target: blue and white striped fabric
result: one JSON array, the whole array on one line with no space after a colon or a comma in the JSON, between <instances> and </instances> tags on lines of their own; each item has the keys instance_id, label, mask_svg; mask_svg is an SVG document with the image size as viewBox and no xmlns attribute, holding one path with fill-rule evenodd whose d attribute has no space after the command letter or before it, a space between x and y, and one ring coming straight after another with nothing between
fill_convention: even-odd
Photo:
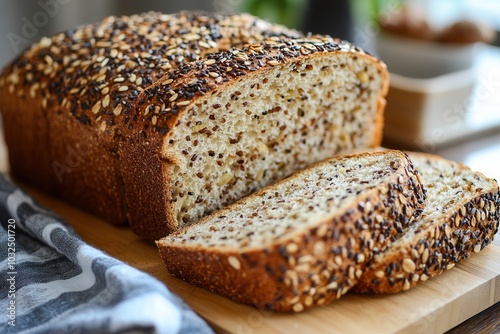
<instances>
[{"instance_id":1,"label":"blue and white striped fabric","mask_svg":"<svg viewBox=\"0 0 500 334\"><path fill-rule=\"evenodd\" d=\"M125 264L84 243L75 232L64 220L36 204L4 175L0 174L0 267L1 271L0 290L0 333L213 333L207 324L178 298L169 292L163 284L152 277Z\"/></svg>"}]
</instances>

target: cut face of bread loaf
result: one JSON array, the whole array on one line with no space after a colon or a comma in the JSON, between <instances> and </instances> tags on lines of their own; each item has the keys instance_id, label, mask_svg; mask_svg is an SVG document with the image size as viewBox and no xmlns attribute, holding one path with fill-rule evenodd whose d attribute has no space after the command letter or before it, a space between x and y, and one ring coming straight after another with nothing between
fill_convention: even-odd
<instances>
[{"instance_id":1,"label":"cut face of bread loaf","mask_svg":"<svg viewBox=\"0 0 500 334\"><path fill-rule=\"evenodd\" d=\"M497 182L460 164L427 154L409 153L410 157L420 174L427 196L422 213L406 234L385 251L375 256L373 261L366 269L354 289L356 292L375 293L393 293L407 290L453 267L458 263L480 251L491 242L498 229L500 217L500 196Z\"/></svg>"},{"instance_id":2,"label":"cut face of bread loaf","mask_svg":"<svg viewBox=\"0 0 500 334\"><path fill-rule=\"evenodd\" d=\"M4 118L6 139L9 149L12 174L22 180L66 199L115 223L129 222L134 231L152 240L161 237L316 161L357 148L377 146L380 142L384 99L387 89L387 71L381 62L348 43L326 36L310 36L242 14L233 15L184 12L172 15L153 13L123 17L114 17L42 40L8 66L0 78L0 109Z\"/></svg>"},{"instance_id":3,"label":"cut face of bread loaf","mask_svg":"<svg viewBox=\"0 0 500 334\"><path fill-rule=\"evenodd\" d=\"M162 257L171 274L202 287L221 294L239 302L279 311L301 311L314 305L323 305L342 296L356 283L373 254L386 249L413 221L413 215L423 202L424 194L417 174L408 158L398 151L387 151L334 158L311 166L285 179L263 189L203 219L198 223L168 236L157 242Z\"/></svg>"}]
</instances>

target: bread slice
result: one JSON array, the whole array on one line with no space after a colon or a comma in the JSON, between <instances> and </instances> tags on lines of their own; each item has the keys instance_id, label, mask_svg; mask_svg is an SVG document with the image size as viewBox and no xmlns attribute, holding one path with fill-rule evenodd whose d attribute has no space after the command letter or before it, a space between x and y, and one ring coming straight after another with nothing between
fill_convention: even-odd
<instances>
[{"instance_id":1,"label":"bread slice","mask_svg":"<svg viewBox=\"0 0 500 334\"><path fill-rule=\"evenodd\" d=\"M408 158L399 151L386 151L333 158L311 166L283 180L265 188L203 219L198 223L166 237L157 242L161 256L171 274L199 286L226 296L235 301L278 311L301 311L314 305L323 305L342 296L356 283L373 254L384 250L412 223L413 215L423 202L424 193L417 174Z\"/></svg>"},{"instance_id":2,"label":"bread slice","mask_svg":"<svg viewBox=\"0 0 500 334\"><path fill-rule=\"evenodd\" d=\"M447 270L481 250L492 241L498 230L500 215L500 196L497 182L459 163L446 160L440 157L421 153L408 153L419 173L427 195L423 211L417 221L403 237L394 243L384 252L377 254L356 285L353 291L367 293L394 293L407 290Z\"/></svg>"},{"instance_id":3,"label":"bread slice","mask_svg":"<svg viewBox=\"0 0 500 334\"><path fill-rule=\"evenodd\" d=\"M155 13L109 18L40 41L7 66L0 77L0 109L5 122L5 133L13 176L72 202L115 223L129 222L135 232L151 240L157 239L312 163L353 149L380 145L382 116L388 84L388 73L383 63L349 43L326 36L304 34L245 14L230 15L213 13L182 12L170 15Z\"/></svg>"}]
</instances>

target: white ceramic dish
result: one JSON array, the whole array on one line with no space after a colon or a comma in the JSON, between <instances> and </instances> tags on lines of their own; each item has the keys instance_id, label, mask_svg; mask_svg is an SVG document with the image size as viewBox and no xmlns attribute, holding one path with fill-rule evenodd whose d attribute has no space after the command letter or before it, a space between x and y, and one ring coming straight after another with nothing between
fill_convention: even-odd
<instances>
[{"instance_id":1,"label":"white ceramic dish","mask_svg":"<svg viewBox=\"0 0 500 334\"><path fill-rule=\"evenodd\" d=\"M478 58L476 66L472 68L426 79L411 78L391 73L390 88L387 98L385 117L384 139L387 145L430 151L473 137L493 132L500 133L500 47L485 47Z\"/></svg>"},{"instance_id":2,"label":"white ceramic dish","mask_svg":"<svg viewBox=\"0 0 500 334\"><path fill-rule=\"evenodd\" d=\"M480 45L476 44L460 45L439 43L406 38L386 33L382 33L377 36L376 42L377 54L388 66L391 72L414 78L431 78L442 75L468 69L472 67L477 56Z\"/></svg>"}]
</instances>

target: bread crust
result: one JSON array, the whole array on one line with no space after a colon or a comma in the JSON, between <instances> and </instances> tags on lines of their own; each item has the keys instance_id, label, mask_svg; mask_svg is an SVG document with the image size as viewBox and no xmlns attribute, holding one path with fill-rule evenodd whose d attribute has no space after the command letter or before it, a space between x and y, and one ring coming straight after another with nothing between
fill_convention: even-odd
<instances>
[{"instance_id":1,"label":"bread crust","mask_svg":"<svg viewBox=\"0 0 500 334\"><path fill-rule=\"evenodd\" d=\"M497 181L489 180L494 183L490 189L483 189L472 198L458 201L453 210L448 210L444 216L416 234L410 241L403 244L397 250L389 251L387 255L381 254L368 266L353 291L360 293L395 293L407 290L451 268L484 248L491 242L498 231L500 218L500 194ZM410 157L417 157L432 160L443 160L443 158L429 154L417 153L410 153ZM460 170L471 171L468 167L458 164ZM485 178L482 174L476 173Z\"/></svg>"},{"instance_id":2,"label":"bread crust","mask_svg":"<svg viewBox=\"0 0 500 334\"><path fill-rule=\"evenodd\" d=\"M292 311L299 312L315 305L324 305L344 295L357 281L363 271L366 264L377 251L383 250L395 240L412 222L412 214L423 204L424 192L418 177L410 161L400 153L399 167L389 181L360 194L356 202L343 208L337 213L322 218L310 228L299 229L288 236L279 238L271 244L258 247L226 250L222 248L181 245L169 242L170 236L157 242L160 254L171 274L198 286L223 295L235 301L275 311ZM275 191L283 180L271 185L217 212L213 215L220 216L244 206L264 192ZM298 180L304 173L314 173L315 164L298 173L290 177ZM209 223L212 215L201 220L198 224ZM292 243L297 251L287 251ZM318 246L326 251L318 255ZM172 235L182 235L182 230ZM372 203L370 207L364 203Z\"/></svg>"},{"instance_id":3,"label":"bread crust","mask_svg":"<svg viewBox=\"0 0 500 334\"><path fill-rule=\"evenodd\" d=\"M82 208L117 224L128 221L136 233L152 241L176 229L178 225L169 203L169 166L175 163L173 158L177 152L169 152L168 140L178 120L199 99L242 78L261 74L274 66L285 66L292 62L329 53L354 57L364 57L374 63L383 79L382 93L379 100L373 146L380 145L384 96L387 89L387 71L383 63L349 43L325 36L311 36L306 38L299 32L265 22L249 15L229 15L183 12L175 15L152 13L127 17L109 17L99 23L83 26L78 29L43 39L6 68L0 78L0 109L5 119L5 132L13 175L50 193L70 201ZM190 34L175 35L178 27L185 25L188 31L193 23L215 27L207 41L195 40L201 36ZM82 158L61 179L54 170L53 163L64 163L70 155L68 148ZM155 23L158 31L164 31L162 36L150 35L145 31ZM174 43L173 36L184 40L185 48L177 48L165 42ZM288 53L275 47L281 43L287 43L292 50ZM252 45L263 46L263 57L252 51ZM210 77L206 71L218 72L221 79ZM299 51L305 44L310 48L307 55ZM22 136L18 130L24 127L31 134ZM82 146L88 147L88 155L82 157ZM145 173L145 160L152 164ZM159 184L145 186L153 180ZM21 112L26 118L17 117ZM139 151L143 159L136 157Z\"/></svg>"}]
</instances>

